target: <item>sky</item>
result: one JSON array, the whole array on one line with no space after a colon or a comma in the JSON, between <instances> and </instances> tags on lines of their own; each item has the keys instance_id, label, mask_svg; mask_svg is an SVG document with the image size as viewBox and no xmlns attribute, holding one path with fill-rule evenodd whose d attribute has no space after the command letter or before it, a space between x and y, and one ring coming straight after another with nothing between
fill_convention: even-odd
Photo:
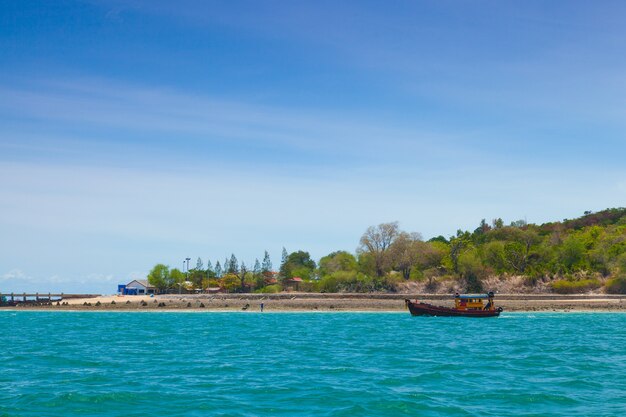
<instances>
[{"instance_id":1,"label":"sky","mask_svg":"<svg viewBox=\"0 0 626 417\"><path fill-rule=\"evenodd\" d=\"M421 233L424 239L476 228L481 219L525 220L536 223L579 217L584 211L626 206L626 3L618 1L326 1L167 1L151 0L55 1L6 0L0 3L0 292L22 291L114 293L117 284L144 277L156 262L182 268L185 257L221 262L232 253L250 265L267 250L277 268L282 248L309 251L315 260L335 250L355 251L367 226L397 220L403 230Z\"/></svg>"}]
</instances>

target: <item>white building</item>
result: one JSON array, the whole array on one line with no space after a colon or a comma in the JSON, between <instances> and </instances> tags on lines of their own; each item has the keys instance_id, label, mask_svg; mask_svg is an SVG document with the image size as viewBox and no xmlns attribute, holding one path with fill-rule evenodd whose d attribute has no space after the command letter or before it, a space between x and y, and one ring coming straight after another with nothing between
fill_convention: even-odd
<instances>
[{"instance_id":1,"label":"white building","mask_svg":"<svg viewBox=\"0 0 626 417\"><path fill-rule=\"evenodd\" d=\"M133 293L135 288L137 295L152 294L156 293L156 287L149 284L147 280L134 280L126 285L126 290Z\"/></svg>"}]
</instances>

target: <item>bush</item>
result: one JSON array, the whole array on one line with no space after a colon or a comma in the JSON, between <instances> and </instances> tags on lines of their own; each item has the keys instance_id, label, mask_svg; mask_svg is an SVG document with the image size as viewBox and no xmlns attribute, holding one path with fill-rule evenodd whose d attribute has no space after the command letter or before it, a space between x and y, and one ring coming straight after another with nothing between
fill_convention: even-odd
<instances>
[{"instance_id":1,"label":"bush","mask_svg":"<svg viewBox=\"0 0 626 417\"><path fill-rule=\"evenodd\" d=\"M395 273L391 272L393 273L390 273L385 276L382 284L385 290L392 291L396 292L398 285L404 282L403 278L401 274Z\"/></svg>"},{"instance_id":2,"label":"bush","mask_svg":"<svg viewBox=\"0 0 626 417\"><path fill-rule=\"evenodd\" d=\"M319 286L318 282L314 281L305 281L298 284L298 291L303 292L318 292L318 288Z\"/></svg>"},{"instance_id":3,"label":"bush","mask_svg":"<svg viewBox=\"0 0 626 417\"><path fill-rule=\"evenodd\" d=\"M626 276L621 276L623 277L618 277L608 280L605 286L606 293L617 294L626 294Z\"/></svg>"},{"instance_id":4,"label":"bush","mask_svg":"<svg viewBox=\"0 0 626 417\"><path fill-rule=\"evenodd\" d=\"M269 285L259 289L254 292L256 293L278 293L282 291L282 287L277 284L273 284L275 285Z\"/></svg>"},{"instance_id":5,"label":"bush","mask_svg":"<svg viewBox=\"0 0 626 417\"><path fill-rule=\"evenodd\" d=\"M320 292L329 293L333 293L338 292L339 286L336 277L332 276L333 275L328 275L321 279L320 283L319 284L319 288Z\"/></svg>"},{"instance_id":6,"label":"bush","mask_svg":"<svg viewBox=\"0 0 626 417\"><path fill-rule=\"evenodd\" d=\"M483 291L483 285L481 280L476 273L470 272L465 274L465 281L466 291L470 293L479 293Z\"/></svg>"},{"instance_id":7,"label":"bush","mask_svg":"<svg viewBox=\"0 0 626 417\"><path fill-rule=\"evenodd\" d=\"M585 292L598 288L601 286L600 282L596 279L587 279L585 280L574 281L564 280L560 280L554 281L551 285L552 290L557 293L562 294L569 294Z\"/></svg>"}]
</instances>

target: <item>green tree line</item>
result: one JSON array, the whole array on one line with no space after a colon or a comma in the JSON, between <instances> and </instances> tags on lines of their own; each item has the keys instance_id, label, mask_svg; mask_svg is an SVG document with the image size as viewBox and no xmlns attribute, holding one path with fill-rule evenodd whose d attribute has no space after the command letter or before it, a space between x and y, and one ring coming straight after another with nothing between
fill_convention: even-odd
<instances>
[{"instance_id":1,"label":"green tree line","mask_svg":"<svg viewBox=\"0 0 626 417\"><path fill-rule=\"evenodd\" d=\"M306 251L289 252L283 248L280 264L276 271L266 250L260 262L257 258L251 267L239 261L234 254L221 261L203 263L199 257L195 267L184 273L178 269L159 264L149 272L148 281L162 292L207 291L212 288L230 292L277 292L285 290L320 292L345 292L402 291L410 283L430 292L447 292L453 288L465 291L483 291L487 282L515 280L518 291L531 291L535 288L562 293L575 293L595 290L613 293L626 293L626 208L615 208L593 213L588 211L580 218L538 225L519 220L506 225L500 217L489 222L483 219L475 230L458 230L454 236L438 236L425 241L419 233L411 233L401 230L397 222L384 223L367 228L361 237L356 252L336 251L323 257L316 263Z\"/></svg>"}]
</instances>

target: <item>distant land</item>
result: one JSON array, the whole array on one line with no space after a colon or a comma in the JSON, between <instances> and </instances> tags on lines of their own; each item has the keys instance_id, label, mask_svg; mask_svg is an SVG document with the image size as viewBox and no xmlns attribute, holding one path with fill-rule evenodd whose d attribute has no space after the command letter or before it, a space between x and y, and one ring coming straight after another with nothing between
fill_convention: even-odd
<instances>
[{"instance_id":1,"label":"distant land","mask_svg":"<svg viewBox=\"0 0 626 417\"><path fill-rule=\"evenodd\" d=\"M194 267L184 271L161 264L155 265L146 279L156 293L279 293L285 291L335 293L440 293L494 291L511 294L520 293L546 293L569 294L592 293L626 294L626 208L612 208L597 212L586 212L581 217L537 225L520 220L505 224L502 219L482 220L474 230L458 230L455 236L440 236L424 241L420 234L401 230L396 221L369 227L360 238L356 253L335 251L315 262L307 251L300 250L289 253L284 249L279 267L275 269L267 252L251 266L239 261L234 253L228 258L205 264L201 258L197 259Z\"/></svg>"}]
</instances>

